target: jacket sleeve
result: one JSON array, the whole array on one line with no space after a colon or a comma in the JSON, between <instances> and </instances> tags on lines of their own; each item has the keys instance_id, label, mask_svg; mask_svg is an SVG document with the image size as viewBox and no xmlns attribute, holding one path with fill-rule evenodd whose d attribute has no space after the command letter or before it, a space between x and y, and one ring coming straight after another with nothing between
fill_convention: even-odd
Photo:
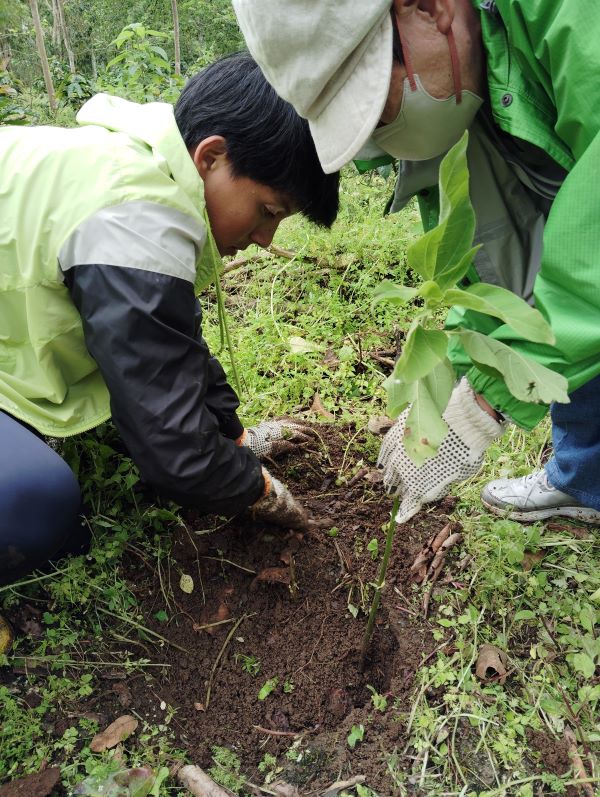
<instances>
[{"instance_id":1,"label":"jacket sleeve","mask_svg":"<svg viewBox=\"0 0 600 797\"><path fill-rule=\"evenodd\" d=\"M265 489L260 463L248 448L236 446L232 438L238 436L237 397L226 381L224 373L201 336L199 308L194 292L195 251L186 218L147 202L136 208L131 204L105 209L83 223L62 247L59 258L67 287L81 315L86 344L101 372L110 393L112 418L144 480L155 490L185 506L195 506L207 512L233 514L254 503Z\"/></svg>"},{"instance_id":2,"label":"jacket sleeve","mask_svg":"<svg viewBox=\"0 0 600 797\"><path fill-rule=\"evenodd\" d=\"M600 61L597 48L600 20L592 3L567 0L557 5L544 2L527 3L502 1L498 4L520 68L531 83L542 87L555 109L554 131L572 155L574 164L556 196L544 230L542 264L534 285L535 304L550 323L556 338L555 349L521 340L509 327L500 324L490 335L501 340L515 350L562 374L568 379L570 393L600 373L600 186L598 180L600 157L600 91L597 78ZM503 381L472 367L466 372L471 385L495 407L525 428L532 428L545 413L546 408L517 401L508 391Z\"/></svg>"}]
</instances>

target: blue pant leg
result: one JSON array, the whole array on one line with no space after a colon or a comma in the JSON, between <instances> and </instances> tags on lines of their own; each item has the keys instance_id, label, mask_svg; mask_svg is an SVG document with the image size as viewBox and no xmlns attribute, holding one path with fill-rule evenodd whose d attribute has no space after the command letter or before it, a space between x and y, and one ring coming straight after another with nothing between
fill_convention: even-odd
<instances>
[{"instance_id":1,"label":"blue pant leg","mask_svg":"<svg viewBox=\"0 0 600 797\"><path fill-rule=\"evenodd\" d=\"M81 499L79 487L74 475L64 460L41 439L11 417L0 411L0 584L15 581L48 561L68 542L79 522Z\"/></svg>"},{"instance_id":2,"label":"blue pant leg","mask_svg":"<svg viewBox=\"0 0 600 797\"><path fill-rule=\"evenodd\" d=\"M600 375L570 394L571 404L553 404L551 408L553 449L553 456L546 466L547 475L551 484L562 492L572 496L585 506L600 510Z\"/></svg>"}]
</instances>

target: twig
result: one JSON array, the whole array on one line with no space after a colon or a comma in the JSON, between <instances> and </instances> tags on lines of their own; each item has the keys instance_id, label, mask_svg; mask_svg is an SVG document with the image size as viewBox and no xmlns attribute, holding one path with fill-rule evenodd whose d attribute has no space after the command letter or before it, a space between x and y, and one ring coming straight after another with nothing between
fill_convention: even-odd
<instances>
[{"instance_id":1,"label":"twig","mask_svg":"<svg viewBox=\"0 0 600 797\"><path fill-rule=\"evenodd\" d=\"M396 496L394 500L390 519L386 535L386 543L376 583L367 625L364 635L361 648L359 663L359 673L364 671L369 644L373 633L376 617L381 598L381 594L385 585L385 580L395 534L396 526L396 517L398 513L400 503L400 499Z\"/></svg>"},{"instance_id":2,"label":"twig","mask_svg":"<svg viewBox=\"0 0 600 797\"><path fill-rule=\"evenodd\" d=\"M438 653L446 647L453 641L455 637L455 633L453 631L447 639L439 645L424 658L418 667L422 667Z\"/></svg>"},{"instance_id":3,"label":"twig","mask_svg":"<svg viewBox=\"0 0 600 797\"><path fill-rule=\"evenodd\" d=\"M193 765L188 765L181 768L177 774L178 779L184 787L196 797L231 797L233 793L224 789L213 781L200 767Z\"/></svg>"},{"instance_id":4,"label":"twig","mask_svg":"<svg viewBox=\"0 0 600 797\"><path fill-rule=\"evenodd\" d=\"M286 731L282 731L278 730L265 728L261 726L256 725L252 725L252 728L261 733L262 733L274 736L285 737L299 737L304 735L310 731L298 732Z\"/></svg>"},{"instance_id":5,"label":"twig","mask_svg":"<svg viewBox=\"0 0 600 797\"><path fill-rule=\"evenodd\" d=\"M255 613L252 614L245 614L241 616L230 630L216 658L212 668L208 684L205 702L205 710L208 710L214 677L218 666L223 654L235 632L242 622L255 614Z\"/></svg>"},{"instance_id":6,"label":"twig","mask_svg":"<svg viewBox=\"0 0 600 797\"><path fill-rule=\"evenodd\" d=\"M585 781L588 777L584 764L577 750L577 742L574 734L570 727L566 726L564 732L564 736L568 746L568 751L572 761L576 780L581 781ZM581 782L579 785L585 797L594 797L594 790L589 782Z\"/></svg>"},{"instance_id":7,"label":"twig","mask_svg":"<svg viewBox=\"0 0 600 797\"><path fill-rule=\"evenodd\" d=\"M201 558L204 559L217 561L222 563L226 563L243 571L256 575L256 571L238 564L230 560L220 557L209 556L207 555L202 555Z\"/></svg>"},{"instance_id":8,"label":"twig","mask_svg":"<svg viewBox=\"0 0 600 797\"><path fill-rule=\"evenodd\" d=\"M396 362L392 359L384 356L379 355L374 352L366 352L367 356L376 361L388 367L394 367Z\"/></svg>"},{"instance_id":9,"label":"twig","mask_svg":"<svg viewBox=\"0 0 600 797\"><path fill-rule=\"evenodd\" d=\"M112 612L97 605L96 610L102 613L125 622L142 631L185 653L190 653L187 649L171 641L165 637L138 623L125 615L120 615Z\"/></svg>"}]
</instances>

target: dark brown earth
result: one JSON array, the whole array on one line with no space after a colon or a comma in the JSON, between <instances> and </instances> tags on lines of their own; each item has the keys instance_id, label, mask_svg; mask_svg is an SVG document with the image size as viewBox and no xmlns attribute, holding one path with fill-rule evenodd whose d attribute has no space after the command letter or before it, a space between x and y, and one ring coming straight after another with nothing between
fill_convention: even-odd
<instances>
[{"instance_id":1,"label":"dark brown earth","mask_svg":"<svg viewBox=\"0 0 600 797\"><path fill-rule=\"evenodd\" d=\"M163 608L172 619L168 624L156 622L150 627L187 651L165 647L162 659L170 665L164 676L136 680L131 687L135 709L153 723L164 718L170 707L175 710L171 726L193 762L205 767L211 766L211 745L233 748L249 777L261 779L255 768L265 753L281 754L297 739L310 751L299 765L288 765L284 777L304 788L327 784L345 775L364 773L370 786L391 794L383 753L403 749L403 725L398 716L410 710L415 671L434 646L427 623L415 613L409 568L424 541L446 523L451 500L407 525L396 539L377 625L364 674L358 672L359 651L367 617L362 611L354 619L347 605L369 609L362 596L378 567L365 546L375 537L382 553L384 545L382 526L388 522L391 502L363 476L352 485L352 476L360 469L364 435L327 426L318 428L323 443L314 451L291 455L283 462L270 468L310 510L318 526L303 536L256 523L248 513L231 521L188 515L187 526L176 531L170 564L161 576L174 587L175 599L168 610L156 575L133 560L128 571L146 621ZM346 740L353 725L365 725L365 739L351 752ZM374 711L368 685L387 697L389 709L383 714ZM260 672L254 676L243 670L241 654L260 661ZM260 688L270 678L278 678L277 687L264 701L257 699ZM178 587L182 573L194 579L194 591L187 595ZM204 631L198 627L222 619L229 621ZM262 576L276 579L274 583L258 580Z\"/></svg>"},{"instance_id":2,"label":"dark brown earth","mask_svg":"<svg viewBox=\"0 0 600 797\"><path fill-rule=\"evenodd\" d=\"M96 719L102 728L120 715L131 712L153 726L167 726L191 761L208 769L212 764L212 745L230 748L240 758L245 776L261 784L265 776L256 768L267 752L278 757L279 777L298 786L300 796L313 795L334 781L361 774L382 797L397 794L387 773L385 756L398 751L397 765L404 773L412 771L411 751L405 752L405 724L416 691L415 672L437 647L430 633L435 624L424 619L409 568L425 542L446 524L455 502L447 498L398 530L378 619L364 673L358 672L359 653L378 562L374 562L366 546L375 537L381 555L391 502L369 478L366 434L347 427L318 426L320 442L314 449L296 452L268 466L310 510L316 523L310 532L299 534L256 523L248 512L231 520L187 514L185 524L175 529L171 553L159 565L132 551L123 574L140 603L139 622L168 641L153 645L157 638L146 635L140 643L150 664L166 664L125 677L118 667L102 673L96 693L63 716L58 712L50 732L59 737L80 716ZM561 744L537 732L530 739L537 771L562 773L571 765ZM37 637L39 611L26 604L19 609L19 624ZM364 725L364 739L351 751L346 740L353 726ZM388 699L385 714L374 710L368 685ZM242 656L253 657L260 667L257 675L244 671ZM278 679L272 693L262 700L257 696L267 679ZM193 578L193 591L188 594L180 588L182 574ZM303 756L292 763L284 754L294 743ZM466 759L470 756L469 728L465 727L462 742ZM450 570L461 556L459 548L450 553ZM348 604L360 610L354 618Z\"/></svg>"}]
</instances>

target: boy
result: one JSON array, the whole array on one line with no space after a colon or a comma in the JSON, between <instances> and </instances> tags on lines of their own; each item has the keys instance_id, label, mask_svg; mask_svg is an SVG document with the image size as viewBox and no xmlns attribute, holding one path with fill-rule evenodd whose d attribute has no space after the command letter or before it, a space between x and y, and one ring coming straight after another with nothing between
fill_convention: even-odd
<instances>
[{"instance_id":1,"label":"boy","mask_svg":"<svg viewBox=\"0 0 600 797\"><path fill-rule=\"evenodd\" d=\"M282 218L299 211L318 224L331 226L338 208L338 175L324 175L306 123L272 90L249 54L235 54L207 67L187 84L175 108L158 102L143 106L103 94L92 98L78 113L79 128L7 128L0 130L0 584L13 581L62 552L84 550L86 542L78 517L81 493L70 468L38 435L64 437L86 431L111 417L145 481L156 491L182 504L229 515L252 505L256 516L288 527L305 523L305 513L282 484L270 477L255 455L269 455L290 436L303 439L302 428L274 421L245 431L236 414L239 400L200 334L201 313L194 292L214 274L214 254L230 255L252 243L268 247Z\"/></svg>"}]
</instances>

